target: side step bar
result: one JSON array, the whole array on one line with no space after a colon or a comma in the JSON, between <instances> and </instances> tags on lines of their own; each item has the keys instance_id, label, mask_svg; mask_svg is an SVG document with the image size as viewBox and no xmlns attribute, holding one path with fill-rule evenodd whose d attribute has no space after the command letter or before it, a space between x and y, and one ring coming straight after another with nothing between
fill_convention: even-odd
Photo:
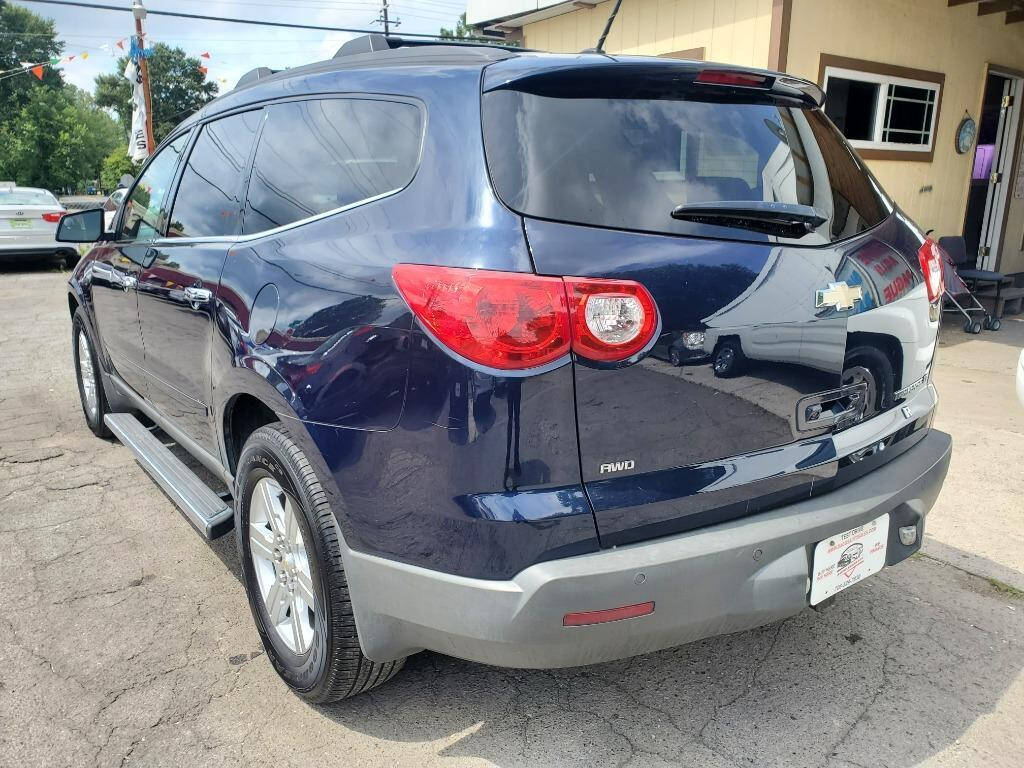
<instances>
[{"instance_id":1,"label":"side step bar","mask_svg":"<svg viewBox=\"0 0 1024 768\"><path fill-rule=\"evenodd\" d=\"M130 413L107 413L104 418L105 423L120 441L134 453L137 461L153 478L199 532L210 540L228 532L233 525L233 509L182 462Z\"/></svg>"}]
</instances>

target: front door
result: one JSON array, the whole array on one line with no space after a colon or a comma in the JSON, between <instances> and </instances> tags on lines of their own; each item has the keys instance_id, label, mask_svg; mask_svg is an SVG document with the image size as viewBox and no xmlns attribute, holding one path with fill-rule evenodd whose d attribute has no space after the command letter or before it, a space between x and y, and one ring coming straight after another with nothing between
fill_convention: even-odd
<instances>
[{"instance_id":1,"label":"front door","mask_svg":"<svg viewBox=\"0 0 1024 768\"><path fill-rule=\"evenodd\" d=\"M97 329L116 373L130 386L143 396L147 394L147 385L145 353L139 318L136 287L142 267L149 258L151 242L158 232L161 207L187 141L187 133L165 147L150 161L126 200L115 240L99 249L92 265L92 297Z\"/></svg>"},{"instance_id":2,"label":"front door","mask_svg":"<svg viewBox=\"0 0 1024 768\"><path fill-rule=\"evenodd\" d=\"M184 166L167 220L166 233L151 243L151 254L138 279L139 313L146 346L146 367L149 374L149 399L161 412L211 453L218 454L211 411L211 358L217 289L223 264L239 226L246 171L261 113L261 109L213 121L202 128Z\"/></svg>"}]
</instances>

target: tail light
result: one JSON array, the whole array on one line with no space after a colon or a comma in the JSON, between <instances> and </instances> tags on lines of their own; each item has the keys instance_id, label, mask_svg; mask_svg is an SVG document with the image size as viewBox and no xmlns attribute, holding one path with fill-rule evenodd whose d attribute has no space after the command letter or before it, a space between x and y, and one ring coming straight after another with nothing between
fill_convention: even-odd
<instances>
[{"instance_id":1,"label":"tail light","mask_svg":"<svg viewBox=\"0 0 1024 768\"><path fill-rule=\"evenodd\" d=\"M573 350L583 357L601 362L613 362L625 360L640 352L651 340L656 328L657 312L653 299L643 286L636 282L564 277L569 296L573 335Z\"/></svg>"},{"instance_id":2,"label":"tail light","mask_svg":"<svg viewBox=\"0 0 1024 768\"><path fill-rule=\"evenodd\" d=\"M600 362L621 362L643 350L651 341L657 328L657 308L649 293L639 284L629 281L550 277L528 274L423 265L399 264L392 271L397 288L427 332L456 355L486 367L504 371L520 371L539 368L563 358L572 350L583 357Z\"/></svg>"},{"instance_id":3,"label":"tail light","mask_svg":"<svg viewBox=\"0 0 1024 768\"><path fill-rule=\"evenodd\" d=\"M47 222L52 223L57 223L61 220L64 215L64 212L47 212L42 214L42 219Z\"/></svg>"},{"instance_id":4,"label":"tail light","mask_svg":"<svg viewBox=\"0 0 1024 768\"><path fill-rule=\"evenodd\" d=\"M919 263L924 277L929 302L935 303L941 296L944 290L944 283L942 269L943 252L933 239L927 238L921 246L918 252Z\"/></svg>"}]
</instances>

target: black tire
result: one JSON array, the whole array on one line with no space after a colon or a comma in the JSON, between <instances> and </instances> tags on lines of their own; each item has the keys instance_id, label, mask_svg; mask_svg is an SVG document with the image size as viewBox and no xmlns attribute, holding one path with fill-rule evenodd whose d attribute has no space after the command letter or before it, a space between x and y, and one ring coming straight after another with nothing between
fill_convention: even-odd
<instances>
[{"instance_id":1,"label":"black tire","mask_svg":"<svg viewBox=\"0 0 1024 768\"><path fill-rule=\"evenodd\" d=\"M72 348L74 368L81 404L87 425L96 436L107 439L111 434L104 421L104 415L110 412L108 403L103 386L103 380L95 345L91 336L88 323L81 308L74 312L72 327ZM93 410L87 404L86 385L83 379L83 368L80 353L80 338L87 345L92 369L96 400L96 406Z\"/></svg>"},{"instance_id":2,"label":"black tire","mask_svg":"<svg viewBox=\"0 0 1024 768\"><path fill-rule=\"evenodd\" d=\"M389 680L403 667L405 659L382 663L374 662L362 655L341 556L340 532L327 496L306 457L283 423L277 422L258 428L247 440L240 455L235 483L236 535L245 586L254 620L269 659L280 676L300 697L314 704L325 704L365 692ZM270 622L256 575L249 539L249 516L254 489L260 478L272 478L298 505L297 523L306 546L315 598L313 637L308 650L299 656L289 648Z\"/></svg>"},{"instance_id":3,"label":"black tire","mask_svg":"<svg viewBox=\"0 0 1024 768\"><path fill-rule=\"evenodd\" d=\"M59 253L60 258L62 259L65 266L69 269L71 269L75 267L80 259L80 254L76 251L69 250Z\"/></svg>"},{"instance_id":4,"label":"black tire","mask_svg":"<svg viewBox=\"0 0 1024 768\"><path fill-rule=\"evenodd\" d=\"M980 322L974 321L969 331L973 334L980 334L982 330L982 326Z\"/></svg>"},{"instance_id":5,"label":"black tire","mask_svg":"<svg viewBox=\"0 0 1024 768\"><path fill-rule=\"evenodd\" d=\"M672 366L680 367L683 363L681 354L677 348L673 347L669 349L669 360Z\"/></svg>"},{"instance_id":6,"label":"black tire","mask_svg":"<svg viewBox=\"0 0 1024 768\"><path fill-rule=\"evenodd\" d=\"M986 316L983 322L983 326L984 330L997 331L1001 328L1001 321L997 318Z\"/></svg>"},{"instance_id":7,"label":"black tire","mask_svg":"<svg viewBox=\"0 0 1024 768\"><path fill-rule=\"evenodd\" d=\"M868 392L863 402L861 412L854 423L864 420L892 407L895 381L893 367L888 355L875 347L861 346L848 351L844 363L842 382L844 386L864 380L868 385Z\"/></svg>"},{"instance_id":8,"label":"black tire","mask_svg":"<svg viewBox=\"0 0 1024 768\"><path fill-rule=\"evenodd\" d=\"M965 333L973 333L972 329L974 324L972 320L969 318L965 320L963 325L963 329Z\"/></svg>"},{"instance_id":9,"label":"black tire","mask_svg":"<svg viewBox=\"0 0 1024 768\"><path fill-rule=\"evenodd\" d=\"M739 342L734 339L729 339L720 343L713 354L712 365L715 376L722 378L732 378L741 374L746 364L746 359Z\"/></svg>"}]
</instances>

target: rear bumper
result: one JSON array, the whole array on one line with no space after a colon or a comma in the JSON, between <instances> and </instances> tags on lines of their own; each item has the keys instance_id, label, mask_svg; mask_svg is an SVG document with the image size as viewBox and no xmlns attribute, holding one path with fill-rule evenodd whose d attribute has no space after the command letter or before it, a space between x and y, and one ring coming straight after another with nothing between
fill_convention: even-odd
<instances>
[{"instance_id":1,"label":"rear bumper","mask_svg":"<svg viewBox=\"0 0 1024 768\"><path fill-rule=\"evenodd\" d=\"M533 565L506 582L454 576L352 551L345 552L345 563L363 652L374 661L390 660L424 649L493 665L532 668L575 666L622 658L694 641L701 638L743 630L796 614L808 605L810 566L814 545L822 539L871 520L888 511L891 517L887 564L897 563L919 548L926 514L935 501L948 468L952 442L947 434L932 430L918 444L868 475L828 494L760 514L667 538ZM562 627L565 613L607 609L650 601L656 604L651 615L609 623L578 627ZM908 548L899 542L897 527L917 525L918 542Z\"/></svg>"}]
</instances>

